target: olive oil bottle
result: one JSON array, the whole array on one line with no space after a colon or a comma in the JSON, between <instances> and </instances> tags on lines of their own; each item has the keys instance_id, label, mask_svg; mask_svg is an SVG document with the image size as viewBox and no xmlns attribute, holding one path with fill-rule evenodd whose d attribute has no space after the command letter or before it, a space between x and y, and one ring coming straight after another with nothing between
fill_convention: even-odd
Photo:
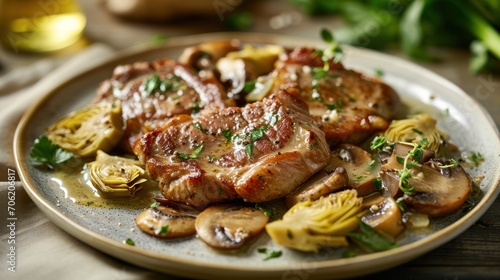
<instances>
[{"instance_id":1,"label":"olive oil bottle","mask_svg":"<svg viewBox=\"0 0 500 280\"><path fill-rule=\"evenodd\" d=\"M44 52L53 51L67 47L76 42L81 36L86 23L86 19L79 6L76 0L0 0L0 42L7 48L17 52L21 51L32 52Z\"/></svg>"}]
</instances>

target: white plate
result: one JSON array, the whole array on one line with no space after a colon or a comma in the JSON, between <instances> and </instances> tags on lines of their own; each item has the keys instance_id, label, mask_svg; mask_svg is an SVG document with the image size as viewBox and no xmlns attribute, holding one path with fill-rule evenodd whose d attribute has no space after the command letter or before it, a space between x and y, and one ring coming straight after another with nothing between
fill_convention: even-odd
<instances>
[{"instance_id":1,"label":"white plate","mask_svg":"<svg viewBox=\"0 0 500 280\"><path fill-rule=\"evenodd\" d=\"M90 70L82 73L54 87L24 115L17 129L15 137L15 155L18 169L27 193L48 218L71 235L97 249L128 262L157 271L188 277L220 279L293 278L342 278L367 274L389 268L411 260L445 243L463 232L484 214L499 193L500 169L500 144L499 135L495 125L484 109L453 84L431 72L413 64L381 53L344 46L346 67L360 70L372 76L377 68L384 72L383 79L397 91L408 106L416 106L428 112L438 119L438 123L463 150L478 151L487 159L478 168L468 171L472 176L481 175L486 176L481 185L483 195L476 207L467 213L458 213L433 223L432 230L424 234L406 234L400 242L401 246L392 250L345 259L339 257L341 250L326 250L315 254L301 253L274 245L264 233L246 252L234 255L218 253L209 248L196 238L176 241L159 240L142 233L135 227L134 218L142 209L150 206L105 208L74 204L66 190L82 186L61 183L52 178L52 174L29 165L29 153L32 143L50 124L71 111L84 106L90 102L99 83L110 76L115 66L140 60L152 60L164 57L176 57L184 47L206 41L237 38L246 43L274 43L288 46L307 45L324 48L322 41L312 39L260 34L217 33L177 38L158 48L123 53ZM284 252L280 258L263 261L256 248L261 246ZM134 239L136 246L130 246L122 243L128 238ZM444 111L449 111L449 116L445 116Z\"/></svg>"}]
</instances>

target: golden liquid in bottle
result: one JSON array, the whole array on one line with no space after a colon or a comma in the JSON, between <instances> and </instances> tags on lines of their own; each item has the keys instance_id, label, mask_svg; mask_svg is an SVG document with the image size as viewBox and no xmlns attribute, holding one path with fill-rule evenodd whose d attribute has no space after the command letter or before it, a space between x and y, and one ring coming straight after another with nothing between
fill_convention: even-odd
<instances>
[{"instance_id":1,"label":"golden liquid in bottle","mask_svg":"<svg viewBox=\"0 0 500 280\"><path fill-rule=\"evenodd\" d=\"M1 42L5 47L15 51L42 52L53 51L67 47L76 42L81 36L86 23L86 19L83 13L81 12L76 0L0 0L0 34Z\"/></svg>"}]
</instances>

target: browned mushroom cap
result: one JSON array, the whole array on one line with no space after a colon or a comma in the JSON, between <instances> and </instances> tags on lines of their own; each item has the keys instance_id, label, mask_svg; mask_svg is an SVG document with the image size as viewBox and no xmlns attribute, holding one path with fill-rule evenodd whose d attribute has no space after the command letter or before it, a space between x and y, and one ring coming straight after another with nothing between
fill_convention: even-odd
<instances>
[{"instance_id":1,"label":"browned mushroom cap","mask_svg":"<svg viewBox=\"0 0 500 280\"><path fill-rule=\"evenodd\" d=\"M411 194L402 194L399 188L399 180L398 171L404 167L398 162L394 153L388 163L381 167L381 176L385 188L391 193L396 194L396 197L403 195L404 202L415 212L426 214L430 216L443 216L455 211L463 205L471 193L472 187L472 181L461 166L442 168L438 166L448 165L449 162L440 160L433 159L421 165L415 165L410 171L411 176L407 185L413 186L414 189Z\"/></svg>"},{"instance_id":2,"label":"browned mushroom cap","mask_svg":"<svg viewBox=\"0 0 500 280\"><path fill-rule=\"evenodd\" d=\"M193 47L186 48L181 54L178 59L179 62L190 66L198 70L202 69L206 69L208 65L203 64L210 63L214 64L218 60L223 57L230 52L238 51L240 48L240 42L237 40L224 40L222 41L215 41L203 43ZM209 59L205 61L204 59Z\"/></svg>"},{"instance_id":3,"label":"browned mushroom cap","mask_svg":"<svg viewBox=\"0 0 500 280\"><path fill-rule=\"evenodd\" d=\"M299 202L310 200L312 201L316 200L333 192L338 191L347 186L349 178L345 169L341 167L337 167L333 172L329 172L322 170L317 173L293 192L285 197L285 203L288 208L290 208L294 205Z\"/></svg>"},{"instance_id":4,"label":"browned mushroom cap","mask_svg":"<svg viewBox=\"0 0 500 280\"><path fill-rule=\"evenodd\" d=\"M406 144L398 142L394 146L393 152L391 152L397 156L406 157L406 156L413 148L413 146ZM423 154L420 160L419 159L419 163L423 163L429 161L432 157L433 159L435 155L434 151L427 149L423 149Z\"/></svg>"},{"instance_id":5,"label":"browned mushroom cap","mask_svg":"<svg viewBox=\"0 0 500 280\"><path fill-rule=\"evenodd\" d=\"M199 214L195 224L198 235L206 244L217 249L236 249L242 247L245 243L263 230L268 221L268 217L261 211L255 208L234 204L223 204L209 207Z\"/></svg>"},{"instance_id":6,"label":"browned mushroom cap","mask_svg":"<svg viewBox=\"0 0 500 280\"><path fill-rule=\"evenodd\" d=\"M396 237L403 232L405 228L402 219L402 215L400 210L394 199L391 197L386 197L381 203L375 204L370 207L370 212L363 216L361 220L373 228L389 235L393 237Z\"/></svg>"},{"instance_id":7,"label":"browned mushroom cap","mask_svg":"<svg viewBox=\"0 0 500 280\"><path fill-rule=\"evenodd\" d=\"M378 174L377 162L372 162L373 160L371 155L363 149L351 144L342 144L332 151L331 159L328 166L333 167L342 167L346 170L349 177L349 186L357 190L359 196L363 197L378 190L376 188L371 181L377 178Z\"/></svg>"},{"instance_id":8,"label":"browned mushroom cap","mask_svg":"<svg viewBox=\"0 0 500 280\"><path fill-rule=\"evenodd\" d=\"M447 215L459 209L467 200L472 190L472 182L470 178L460 165L454 167L442 169L437 166L442 165L446 165L450 162L444 162L437 164L438 160L432 160L424 164L420 170L417 169L419 173L414 176L410 180L409 184L415 187L413 194L405 194L403 198L406 204L410 206L416 212L427 214L434 217Z\"/></svg>"},{"instance_id":9,"label":"browned mushroom cap","mask_svg":"<svg viewBox=\"0 0 500 280\"><path fill-rule=\"evenodd\" d=\"M138 227L144 232L151 235L162 238L173 238L191 236L196 234L195 224L196 216L192 214L183 212L164 206L155 206L144 211L136 217L135 221Z\"/></svg>"}]
</instances>

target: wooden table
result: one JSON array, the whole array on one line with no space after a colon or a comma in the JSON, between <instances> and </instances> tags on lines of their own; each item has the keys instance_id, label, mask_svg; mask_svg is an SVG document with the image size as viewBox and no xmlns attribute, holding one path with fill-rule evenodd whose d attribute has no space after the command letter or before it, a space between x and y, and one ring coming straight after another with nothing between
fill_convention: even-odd
<instances>
[{"instance_id":1,"label":"wooden table","mask_svg":"<svg viewBox=\"0 0 500 280\"><path fill-rule=\"evenodd\" d=\"M468 230L450 242L415 260L392 269L370 276L371 279L500 279L500 196L483 217ZM214 17L169 23L159 24L123 21L111 16L98 5L97 0L81 2L88 18L88 24L84 39L79 44L56 55L63 55L73 52L86 42L103 42L117 49L122 49L149 40L153 35L160 34L170 37L198 33L223 31L223 24ZM498 127L500 123L500 76L485 74L475 76L470 74L467 67L469 56L465 50L442 50L443 61L437 64L417 63L443 76L456 84L482 104L491 115ZM333 29L343 24L338 18L332 17L310 18L300 13L286 1L256 1L246 6L256 17L254 27L248 31L282 34L317 38L320 27L325 26ZM44 56L30 56L14 55L0 49L0 59L6 63L7 70L31 63ZM269 23L277 16L293 18L292 25L278 29L271 28ZM391 54L405 58L399 51L393 50Z\"/></svg>"}]
</instances>

